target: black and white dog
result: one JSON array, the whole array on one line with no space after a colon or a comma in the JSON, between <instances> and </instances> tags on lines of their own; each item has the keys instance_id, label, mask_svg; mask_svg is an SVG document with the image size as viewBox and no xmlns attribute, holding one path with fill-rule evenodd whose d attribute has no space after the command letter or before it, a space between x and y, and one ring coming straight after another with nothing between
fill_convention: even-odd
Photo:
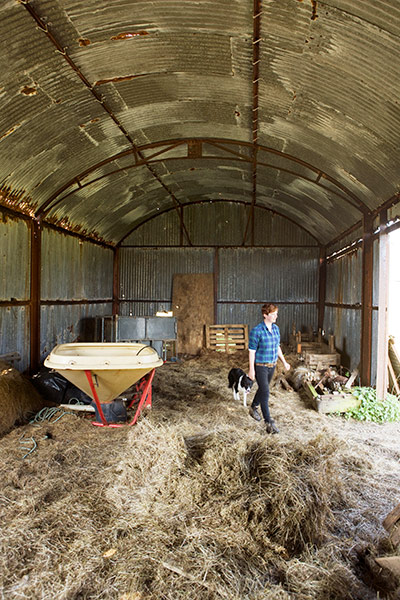
<instances>
[{"instance_id":1,"label":"black and white dog","mask_svg":"<svg viewBox=\"0 0 400 600\"><path fill-rule=\"evenodd\" d=\"M238 368L232 368L228 374L229 388L232 388L233 394L233 398L236 400L240 400L240 392L244 393L243 394L243 404L246 408L247 404L247 394L250 390L253 384L253 380L250 379L242 369Z\"/></svg>"}]
</instances>

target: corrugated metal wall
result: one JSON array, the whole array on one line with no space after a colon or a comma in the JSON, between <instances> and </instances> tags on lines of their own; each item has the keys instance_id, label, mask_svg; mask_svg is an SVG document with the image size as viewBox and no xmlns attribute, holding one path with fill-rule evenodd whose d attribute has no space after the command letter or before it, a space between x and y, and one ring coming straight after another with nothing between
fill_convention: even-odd
<instances>
[{"instance_id":1,"label":"corrugated metal wall","mask_svg":"<svg viewBox=\"0 0 400 600\"><path fill-rule=\"evenodd\" d=\"M30 295L30 234L29 223L23 220L12 219L3 215L0 225L0 299L1 303L0 310L0 355L12 352L19 352L22 359L14 365L21 370L27 369L29 365L30 349L30 333L29 329L30 317L29 305ZM18 305L11 305L16 301L21 303Z\"/></svg>"},{"instance_id":2,"label":"corrugated metal wall","mask_svg":"<svg viewBox=\"0 0 400 600\"><path fill-rule=\"evenodd\" d=\"M113 254L112 250L103 247L89 242L85 242L76 237L60 233L50 229L44 229L42 236L42 269L41 296L42 300L90 300L107 299L112 300L112 284Z\"/></svg>"},{"instance_id":3,"label":"corrugated metal wall","mask_svg":"<svg viewBox=\"0 0 400 600\"><path fill-rule=\"evenodd\" d=\"M266 211L260 211L255 221L258 240L263 231L265 248L228 246L238 241L236 230L243 229L245 212L242 207L228 203L215 203L204 219L196 218L201 205L188 208L185 221L198 244L210 242L208 247L120 247L120 315L153 315L158 309L171 309L173 274L178 273L214 273L217 284L217 323L247 323L251 329L260 319L260 304L269 300L279 304L279 322L283 340L287 340L293 324L299 329L317 328L319 248L310 246L312 239L291 223ZM55 344L82 339L90 340L93 336L93 317L112 314L112 293L113 253L111 249L45 227L42 233L41 312L40 352L43 359ZM23 219L3 217L0 226L0 280L1 284L0 309L0 353L18 351L23 358L18 368L25 370L29 365L30 339L30 224ZM328 262L324 329L335 336L337 348L342 352L342 362L352 368L357 367L360 359L362 268L362 247ZM180 235L178 217L174 211L149 222L132 235L127 243L151 241L155 246L167 243L176 244ZM376 378L376 358L379 239L374 240L373 336L372 379ZM215 220L224 218L226 227L214 227ZM284 247L277 245L289 240L298 247ZM217 240L224 243L226 247L217 247Z\"/></svg>"},{"instance_id":4,"label":"corrugated metal wall","mask_svg":"<svg viewBox=\"0 0 400 600\"><path fill-rule=\"evenodd\" d=\"M250 328L260 321L260 305L268 300L279 304L279 323L283 340L287 340L294 322L297 330L310 326L315 330L317 326L318 277L319 250L315 248L234 248L219 250L218 297L218 319L220 323L248 323Z\"/></svg>"},{"instance_id":5,"label":"corrugated metal wall","mask_svg":"<svg viewBox=\"0 0 400 600\"><path fill-rule=\"evenodd\" d=\"M362 274L362 249L358 248L332 261L327 264L326 297L326 305L324 319L324 328L327 335L334 334L336 348L341 352L343 364L353 369L359 366L360 359L361 329Z\"/></svg>"},{"instance_id":6,"label":"corrugated metal wall","mask_svg":"<svg viewBox=\"0 0 400 600\"><path fill-rule=\"evenodd\" d=\"M80 304L46 305L41 307L40 356L42 361L56 344L67 343L79 341L96 341L95 334L95 326L94 317L99 316L111 315L112 311L112 303L97 303L95 304Z\"/></svg>"},{"instance_id":7,"label":"corrugated metal wall","mask_svg":"<svg viewBox=\"0 0 400 600\"><path fill-rule=\"evenodd\" d=\"M112 314L112 293L113 251L90 242L84 242L76 237L45 228L42 232L41 295L41 315L40 350L42 359L57 343L73 341L79 339L93 339L93 316ZM23 372L30 367L30 284L31 236L30 225L28 221L3 215L0 226L0 354L18 351L22 359L14 365Z\"/></svg>"},{"instance_id":8,"label":"corrugated metal wall","mask_svg":"<svg viewBox=\"0 0 400 600\"><path fill-rule=\"evenodd\" d=\"M349 253L327 264L327 276L326 303L354 305L361 304L362 282L362 251L360 247L353 252Z\"/></svg>"},{"instance_id":9,"label":"corrugated metal wall","mask_svg":"<svg viewBox=\"0 0 400 600\"><path fill-rule=\"evenodd\" d=\"M211 202L186 206L182 209L183 219L192 244L196 245L219 246L237 246L242 245L247 223L249 207L241 204L225 201ZM254 245L294 245L298 246L317 245L315 239L294 223L270 211L256 207L255 212ZM152 219L138 228L124 241L123 246L151 246L180 245L180 225L178 213L174 210ZM250 243L250 232L246 240L246 244ZM183 243L187 245L187 240L183 236Z\"/></svg>"},{"instance_id":10,"label":"corrugated metal wall","mask_svg":"<svg viewBox=\"0 0 400 600\"><path fill-rule=\"evenodd\" d=\"M121 248L120 255L120 285L121 295L120 314L150 315L163 308L171 309L173 274L178 273L215 273L218 281L217 298L217 319L219 323L247 323L251 327L260 321L260 305L269 300L279 303L282 338L287 340L293 321L298 329L310 326L317 328L318 273L319 251L315 248L227 248L221 249L184 247L167 249Z\"/></svg>"},{"instance_id":11,"label":"corrugated metal wall","mask_svg":"<svg viewBox=\"0 0 400 600\"><path fill-rule=\"evenodd\" d=\"M50 229L44 229L42 236L41 333L40 353L42 360L56 343L73 342L79 340L94 341L93 317L112 314L113 266L113 254L112 250L80 239L74 236L66 235Z\"/></svg>"},{"instance_id":12,"label":"corrugated metal wall","mask_svg":"<svg viewBox=\"0 0 400 600\"><path fill-rule=\"evenodd\" d=\"M214 250L209 248L186 248L121 248L120 255L120 315L154 315L156 310L171 309L173 275L180 273L213 273Z\"/></svg>"}]
</instances>

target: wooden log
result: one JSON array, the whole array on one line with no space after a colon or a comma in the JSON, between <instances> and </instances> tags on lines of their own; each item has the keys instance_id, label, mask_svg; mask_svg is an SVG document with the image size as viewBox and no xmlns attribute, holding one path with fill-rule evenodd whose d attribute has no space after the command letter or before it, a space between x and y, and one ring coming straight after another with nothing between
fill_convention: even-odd
<instances>
[{"instance_id":1,"label":"wooden log","mask_svg":"<svg viewBox=\"0 0 400 600\"><path fill-rule=\"evenodd\" d=\"M395 344L395 340L391 335L389 338L389 355L397 380L400 376L400 357Z\"/></svg>"},{"instance_id":2,"label":"wooden log","mask_svg":"<svg viewBox=\"0 0 400 600\"><path fill-rule=\"evenodd\" d=\"M384 528L388 531L390 531L395 524L399 521L400 521L400 503L387 515L382 524Z\"/></svg>"},{"instance_id":3,"label":"wooden log","mask_svg":"<svg viewBox=\"0 0 400 600\"><path fill-rule=\"evenodd\" d=\"M345 385L346 388L351 388L355 381L359 373L357 368L351 374L346 384Z\"/></svg>"},{"instance_id":4,"label":"wooden log","mask_svg":"<svg viewBox=\"0 0 400 600\"><path fill-rule=\"evenodd\" d=\"M394 388L396 395L400 395L400 387L396 377L392 363L389 354L388 358L388 362L389 380L390 392Z\"/></svg>"},{"instance_id":5,"label":"wooden log","mask_svg":"<svg viewBox=\"0 0 400 600\"><path fill-rule=\"evenodd\" d=\"M395 576L400 578L400 556L390 556L386 557L381 557L374 559L379 566L389 570Z\"/></svg>"},{"instance_id":6,"label":"wooden log","mask_svg":"<svg viewBox=\"0 0 400 600\"><path fill-rule=\"evenodd\" d=\"M390 535L390 539L394 546L396 546L400 544L400 525L398 526L393 528L393 529Z\"/></svg>"},{"instance_id":7,"label":"wooden log","mask_svg":"<svg viewBox=\"0 0 400 600\"><path fill-rule=\"evenodd\" d=\"M286 391L294 391L293 387L290 385L285 376L281 375L278 379L278 381L281 385Z\"/></svg>"}]
</instances>

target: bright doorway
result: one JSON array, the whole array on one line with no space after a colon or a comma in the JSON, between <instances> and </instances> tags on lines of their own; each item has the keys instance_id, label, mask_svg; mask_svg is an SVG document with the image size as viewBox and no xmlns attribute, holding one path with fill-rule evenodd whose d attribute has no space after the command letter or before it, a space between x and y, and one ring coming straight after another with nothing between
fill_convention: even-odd
<instances>
[{"instance_id":1,"label":"bright doorway","mask_svg":"<svg viewBox=\"0 0 400 600\"><path fill-rule=\"evenodd\" d=\"M389 234L389 291L388 314L388 334L394 337L397 351L400 355L400 229L398 229Z\"/></svg>"}]
</instances>

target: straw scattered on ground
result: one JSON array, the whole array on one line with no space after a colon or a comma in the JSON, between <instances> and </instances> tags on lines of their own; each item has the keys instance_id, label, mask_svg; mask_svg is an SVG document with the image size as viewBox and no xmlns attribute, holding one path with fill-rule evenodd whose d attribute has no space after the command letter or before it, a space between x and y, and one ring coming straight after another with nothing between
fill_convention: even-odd
<instances>
[{"instance_id":1,"label":"straw scattered on ground","mask_svg":"<svg viewBox=\"0 0 400 600\"><path fill-rule=\"evenodd\" d=\"M39 599L198 600L363 600L399 598L399 582L375 567L374 556L397 554L380 523L400 500L398 483L400 474L399 424L368 424L320 415L307 407L300 394L274 388L271 410L282 432L276 436L265 435L262 425L254 421L228 388L227 373L232 366L247 367L245 353L229 356L206 352L198 358L158 368L154 383L153 409L132 428L102 429L91 426L90 417L66 414L56 422L45 421L16 428L0 440L1 489L0 496L1 533L0 576L1 597ZM21 447L21 438L35 440L36 448L29 453Z\"/></svg>"}]
</instances>

